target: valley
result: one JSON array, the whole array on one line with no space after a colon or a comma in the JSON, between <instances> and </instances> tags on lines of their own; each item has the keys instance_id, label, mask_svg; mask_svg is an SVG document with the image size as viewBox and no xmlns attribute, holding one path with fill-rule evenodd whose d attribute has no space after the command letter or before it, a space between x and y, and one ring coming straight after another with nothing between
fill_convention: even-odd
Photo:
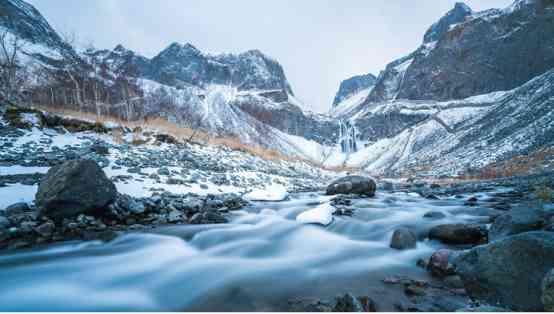
<instances>
[{"instance_id":1,"label":"valley","mask_svg":"<svg viewBox=\"0 0 554 314\"><path fill-rule=\"evenodd\" d=\"M505 8L476 11L459 2L426 30L419 48L389 63L378 75L367 73L344 79L326 112L312 112L297 96L280 62L259 50L219 54L202 51L190 43L173 42L149 58L120 44L112 49L82 46L54 29L36 8L22 0L0 0L0 277L0 311L192 311L393 312L554 311L554 35L554 4L546 0L516 0Z\"/></svg>"}]
</instances>

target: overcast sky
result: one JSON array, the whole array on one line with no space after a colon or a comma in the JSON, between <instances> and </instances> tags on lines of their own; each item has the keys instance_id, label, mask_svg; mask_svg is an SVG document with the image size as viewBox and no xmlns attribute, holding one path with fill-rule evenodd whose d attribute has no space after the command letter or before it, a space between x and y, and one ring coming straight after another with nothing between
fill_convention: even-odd
<instances>
[{"instance_id":1,"label":"overcast sky","mask_svg":"<svg viewBox=\"0 0 554 314\"><path fill-rule=\"evenodd\" d=\"M327 111L341 81L351 76L370 72L376 75L391 61L412 51L418 47L427 28L455 5L455 0L280 0L269 1L249 0L98 0L84 1L30 0L32 4L38 9L58 31L73 31L81 42L91 42L99 48L113 48L119 43L148 57L152 57L172 42L191 43L202 51L236 53L257 48L281 63L296 95L305 103L308 109L321 112ZM464 2L475 10L508 6L513 0L469 0Z\"/></svg>"}]
</instances>

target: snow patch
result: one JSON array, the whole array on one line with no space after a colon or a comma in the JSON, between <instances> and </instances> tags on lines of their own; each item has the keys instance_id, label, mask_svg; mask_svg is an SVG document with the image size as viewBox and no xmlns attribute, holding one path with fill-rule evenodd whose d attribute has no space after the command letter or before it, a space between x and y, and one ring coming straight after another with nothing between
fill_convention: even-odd
<instances>
[{"instance_id":1,"label":"snow patch","mask_svg":"<svg viewBox=\"0 0 554 314\"><path fill-rule=\"evenodd\" d=\"M245 195L244 198L250 201L282 201L288 199L288 194L287 189L280 185L273 185L263 189L257 189Z\"/></svg>"},{"instance_id":2,"label":"snow patch","mask_svg":"<svg viewBox=\"0 0 554 314\"><path fill-rule=\"evenodd\" d=\"M296 221L301 223L308 224L319 224L325 226L329 225L333 220L333 213L335 212L335 208L328 203L324 203L311 210L305 211L300 214L296 217Z\"/></svg>"}]
</instances>

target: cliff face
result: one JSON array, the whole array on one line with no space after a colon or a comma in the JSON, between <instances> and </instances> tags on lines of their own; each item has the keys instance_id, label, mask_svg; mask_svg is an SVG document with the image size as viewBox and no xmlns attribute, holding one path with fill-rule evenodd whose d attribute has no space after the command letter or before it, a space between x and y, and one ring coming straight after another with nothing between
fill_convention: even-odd
<instances>
[{"instance_id":1,"label":"cliff face","mask_svg":"<svg viewBox=\"0 0 554 314\"><path fill-rule=\"evenodd\" d=\"M436 100L459 99L500 90L509 90L519 86L554 67L554 2L547 0L518 0L503 10L495 9L475 13L465 5L458 4L427 31L423 44L414 53L390 64L378 79L375 87L366 102L377 102L398 99L425 100Z\"/></svg>"}]
</instances>

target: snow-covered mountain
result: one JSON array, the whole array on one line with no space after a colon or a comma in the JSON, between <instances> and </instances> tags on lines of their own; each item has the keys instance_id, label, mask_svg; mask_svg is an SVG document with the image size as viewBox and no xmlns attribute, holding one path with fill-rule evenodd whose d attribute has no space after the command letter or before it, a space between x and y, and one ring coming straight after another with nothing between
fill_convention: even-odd
<instances>
[{"instance_id":1,"label":"snow-covered mountain","mask_svg":"<svg viewBox=\"0 0 554 314\"><path fill-rule=\"evenodd\" d=\"M357 143L358 151L343 154L344 149L336 148L326 162L331 166L345 165L363 168L376 173L414 173L427 171L434 174L455 174L474 169L518 155L523 155L553 145L554 123L552 112L554 108L554 52L554 37L545 34L554 34L554 5L551 1L517 0L507 8L475 12L460 2L426 32L422 46L409 55L392 62L381 73L372 89L352 94L330 111L335 118L354 127L352 142Z\"/></svg>"},{"instance_id":2,"label":"snow-covered mountain","mask_svg":"<svg viewBox=\"0 0 554 314\"><path fill-rule=\"evenodd\" d=\"M120 45L111 50L75 49L61 38L36 9L21 0L6 0L1 3L7 14L0 16L1 26L16 36L41 48L30 54L38 62L48 65L52 78L47 86L41 86L31 92L34 102L61 103L70 108L119 116L128 119L162 116L183 126L197 128L215 136L236 137L245 143L265 146L289 154L317 160L311 148L306 152L304 148L320 143L332 144L336 139L337 122L322 115L304 111L303 105L295 96L282 67L278 62L257 50L252 50L238 54L207 54L190 44L173 43L152 58L147 58ZM58 53L58 58L52 58L53 52Z\"/></svg>"},{"instance_id":3,"label":"snow-covered mountain","mask_svg":"<svg viewBox=\"0 0 554 314\"><path fill-rule=\"evenodd\" d=\"M504 160L519 155L526 155L539 149L554 146L554 69L511 91L489 93L460 100L444 101L419 101L399 100L366 106L347 117L355 125L360 139L365 140L365 147L350 155L336 153L327 160L329 165L345 165L363 168L375 173L391 174L396 173L426 173L436 175L453 175L477 169L497 161Z\"/></svg>"}]
</instances>

